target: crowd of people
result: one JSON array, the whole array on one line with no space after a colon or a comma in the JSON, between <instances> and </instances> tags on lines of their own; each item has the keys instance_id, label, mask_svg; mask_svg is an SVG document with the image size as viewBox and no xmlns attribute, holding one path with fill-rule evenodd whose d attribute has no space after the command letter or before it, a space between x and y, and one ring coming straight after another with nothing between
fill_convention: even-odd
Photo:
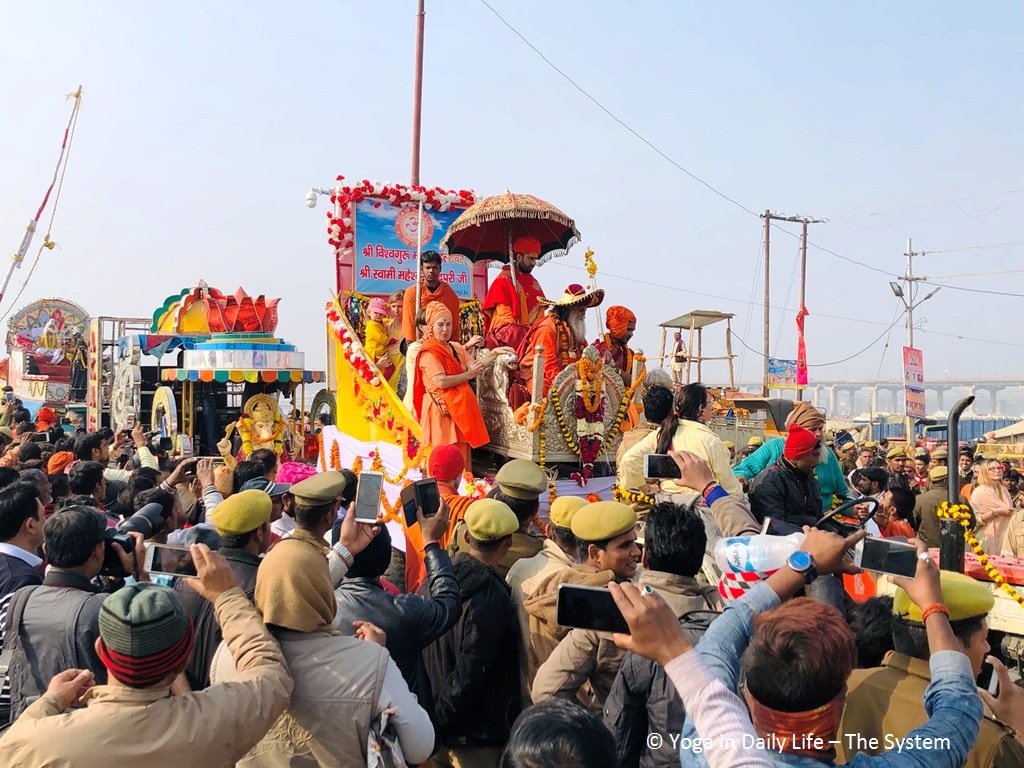
<instances>
[{"instance_id":1,"label":"crowd of people","mask_svg":"<svg viewBox=\"0 0 1024 768\"><path fill-rule=\"evenodd\" d=\"M435 766L442 768L725 766L1024 766L1024 696L989 638L990 587L960 574L940 572L926 549L938 545L938 509L954 481L989 552L1024 553L1024 516L1018 469L966 447L889 445L826 432L824 415L806 402L796 402L779 437L755 436L740 448L711 430L716 395L701 384L679 382L688 353L677 333L669 371L649 371L642 386L642 416L631 414L616 456L616 499L558 495L541 517L550 476L534 462L515 458L500 466L485 499L465 495L473 450L489 441L473 382L493 365L511 363L509 402L547 394L557 374L584 354L586 309L602 304L603 292L573 285L549 301L532 273L541 253L536 239L516 238L513 257L483 300L487 333L463 339L457 296L440 278L441 255L422 254L422 285L368 303L363 347L422 424L427 475L437 482L440 510L405 526L405 542L393 541L387 525L355 519L356 471L324 471L259 448L240 461L167 457L141 431L89 433L45 407L34 419L15 401L0 412L0 765L108 766L143 760L150 766ZM720 588L708 564L717 539L758 534L769 517L804 531L803 540L782 566L746 583L738 595ZM867 536L916 540L916 575L896 578L896 595L855 603L842 588L853 546ZM629 634L561 624L560 596L577 588L598 591L613 603ZM594 342L603 361L631 382L636 315L615 305L605 312L607 333ZM844 535L811 526L848 500L856 534ZM979 691L975 682L987 658L999 683L997 692ZM669 456L667 477L649 477L647 456ZM948 477L946 450L959 451L958 478ZM156 568L158 551L179 565ZM546 349L541 369L532 350Z\"/></svg>"},{"instance_id":2,"label":"crowd of people","mask_svg":"<svg viewBox=\"0 0 1024 768\"><path fill-rule=\"evenodd\" d=\"M619 481L654 503L557 497L543 520L538 515L549 477L538 465L519 458L501 466L489 497L474 501L460 492L466 457L457 442L433 447L426 469L438 482L441 511L410 526L404 561L385 526L354 519L356 475L280 460L273 450L258 450L230 468L212 459L173 460L156 455L140 429L115 435L30 423L12 402L5 414L14 427L0 466L0 629L7 665L1 708L0 762L6 765L117 765L138 758L155 765L687 766L848 765L1024 765L1024 695L997 657L998 694L978 693L974 680L989 652L987 616L995 603L987 585L940 571L925 556L893 597L858 603L815 588L852 569L847 552L866 531L849 538L811 528L790 562L736 600L726 601L702 568L713 537L757 533L765 515L803 525L841 498L878 497L872 535L926 535L921 514L940 488L941 448L920 468L890 450L883 470L872 445L827 447L820 413L803 404L793 409L785 438L768 438L742 458L707 428L712 397L700 384L673 389L670 377L654 374L644 396L644 419L627 434ZM577 586L607 589L631 631L629 635L559 624L559 592ZM147 550L167 543L189 548L196 576L146 571ZM998 515L978 500L989 465L965 460L962 479L980 526ZM642 455L667 452L678 470L670 481L644 477ZM851 485L824 501L819 469L832 473L831 456Z\"/></svg>"}]
</instances>

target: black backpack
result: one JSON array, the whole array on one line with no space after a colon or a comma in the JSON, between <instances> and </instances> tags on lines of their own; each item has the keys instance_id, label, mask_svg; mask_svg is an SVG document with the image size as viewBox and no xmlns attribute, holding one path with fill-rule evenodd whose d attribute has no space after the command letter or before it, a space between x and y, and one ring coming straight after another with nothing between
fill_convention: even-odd
<instances>
[{"instance_id":1,"label":"black backpack","mask_svg":"<svg viewBox=\"0 0 1024 768\"><path fill-rule=\"evenodd\" d=\"M25 607L32 592L34 592L38 585L30 585L22 588L13 594L8 604L6 619L6 628L0 658L0 682L3 692L7 694L6 700L0 707L0 734L6 731L15 719L12 715L14 680L9 679L9 671L13 666L24 673L31 674L27 658L20 641L20 630ZM24 687L19 685L19 691Z\"/></svg>"}]
</instances>

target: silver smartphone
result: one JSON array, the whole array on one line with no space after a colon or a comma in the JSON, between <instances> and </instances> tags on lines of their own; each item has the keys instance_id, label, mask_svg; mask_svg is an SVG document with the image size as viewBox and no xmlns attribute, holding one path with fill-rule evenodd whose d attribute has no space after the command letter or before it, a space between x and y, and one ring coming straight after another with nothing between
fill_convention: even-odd
<instances>
[{"instance_id":1,"label":"silver smartphone","mask_svg":"<svg viewBox=\"0 0 1024 768\"><path fill-rule=\"evenodd\" d=\"M191 554L190 548L163 544L149 543L146 548L145 570L152 575L164 575L172 577L197 578L197 570Z\"/></svg>"},{"instance_id":2,"label":"silver smartphone","mask_svg":"<svg viewBox=\"0 0 1024 768\"><path fill-rule=\"evenodd\" d=\"M870 571L910 577L915 576L918 562L918 552L915 545L902 541L872 537L868 537L857 543L854 549L854 565Z\"/></svg>"},{"instance_id":3,"label":"silver smartphone","mask_svg":"<svg viewBox=\"0 0 1024 768\"><path fill-rule=\"evenodd\" d=\"M383 476L381 472L363 471L359 474L355 504L355 519L360 522L373 523L377 522L380 513Z\"/></svg>"}]
</instances>

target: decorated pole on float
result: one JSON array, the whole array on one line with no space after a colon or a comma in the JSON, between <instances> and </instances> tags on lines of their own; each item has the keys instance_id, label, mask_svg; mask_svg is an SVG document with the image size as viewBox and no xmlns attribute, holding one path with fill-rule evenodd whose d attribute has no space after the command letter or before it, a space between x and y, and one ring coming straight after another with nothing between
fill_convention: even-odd
<instances>
[{"instance_id":1,"label":"decorated pole on float","mask_svg":"<svg viewBox=\"0 0 1024 768\"><path fill-rule=\"evenodd\" d=\"M82 87L81 84L74 93L68 94L67 98L74 98L74 103L72 112L64 132L60 153L52 178L41 203L34 216L29 222L19 248L12 258L12 262L10 266L0 289L0 301L2 301L13 275L13 271L20 268L30 247L40 219L49 201L50 196L58 182L58 176L63 183L63 174L66 169L66 159L73 137L74 131L81 102ZM42 246L53 249L49 227ZM54 219L51 214L50 226ZM53 209L56 210L56 198ZM58 187L58 199L60 191Z\"/></svg>"}]
</instances>

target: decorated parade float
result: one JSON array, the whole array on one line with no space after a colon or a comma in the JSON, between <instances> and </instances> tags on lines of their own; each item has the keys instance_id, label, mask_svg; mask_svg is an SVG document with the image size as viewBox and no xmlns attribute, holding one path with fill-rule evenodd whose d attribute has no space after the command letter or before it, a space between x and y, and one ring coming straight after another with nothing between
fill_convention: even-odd
<instances>
[{"instance_id":1,"label":"decorated parade float","mask_svg":"<svg viewBox=\"0 0 1024 768\"><path fill-rule=\"evenodd\" d=\"M362 338L369 301L419 284L419 255L428 249L442 253L441 276L459 295L462 341L485 332L480 300L487 290L487 266L509 264L512 239L523 235L537 238L542 245L540 263L566 253L580 238L573 221L555 207L533 196L507 193L478 201L472 192L364 181L347 186L341 178L331 193L332 210L328 214L328 236L335 260L337 295L327 307L329 346L328 382L331 402L322 397L315 403L312 418L327 424L320 433L319 461L322 468L374 467L385 472L386 504L393 505L402 486L421 477L426 461L418 423L375 363L366 356ZM555 380L547 397L540 397L541 386L535 386L532 400L512 406L509 391L517 361L510 354L500 358L477 382L477 396L491 441L474 453L474 475L491 476L508 458L526 458L544 466L552 477L552 493L611 495L615 453L628 412L635 414L645 363L642 353L634 355L632 387L591 346L580 361L567 367ZM597 268L589 251L585 259L593 282ZM543 372L542 356L533 368L538 376Z\"/></svg>"},{"instance_id":2,"label":"decorated parade float","mask_svg":"<svg viewBox=\"0 0 1024 768\"><path fill-rule=\"evenodd\" d=\"M112 358L110 424L114 430L127 429L139 421L170 446L172 453L214 455L222 438L234 438L234 451L242 458L260 447L270 448L287 458L300 458L304 455L305 411L305 385L323 381L323 372L306 370L304 354L293 345L275 336L278 299L267 299L263 294L252 298L240 287L234 294L226 294L201 282L170 296L157 308L146 331L119 335ZM282 398L290 400L287 410L282 409Z\"/></svg>"},{"instance_id":3,"label":"decorated parade float","mask_svg":"<svg viewBox=\"0 0 1024 768\"><path fill-rule=\"evenodd\" d=\"M87 312L77 304L61 299L35 300L9 317L6 342L8 358L0 362L0 375L13 390L14 394L33 415L44 405L59 410L65 410L69 404L83 406L86 401L88 353L85 341L89 319Z\"/></svg>"}]
</instances>

